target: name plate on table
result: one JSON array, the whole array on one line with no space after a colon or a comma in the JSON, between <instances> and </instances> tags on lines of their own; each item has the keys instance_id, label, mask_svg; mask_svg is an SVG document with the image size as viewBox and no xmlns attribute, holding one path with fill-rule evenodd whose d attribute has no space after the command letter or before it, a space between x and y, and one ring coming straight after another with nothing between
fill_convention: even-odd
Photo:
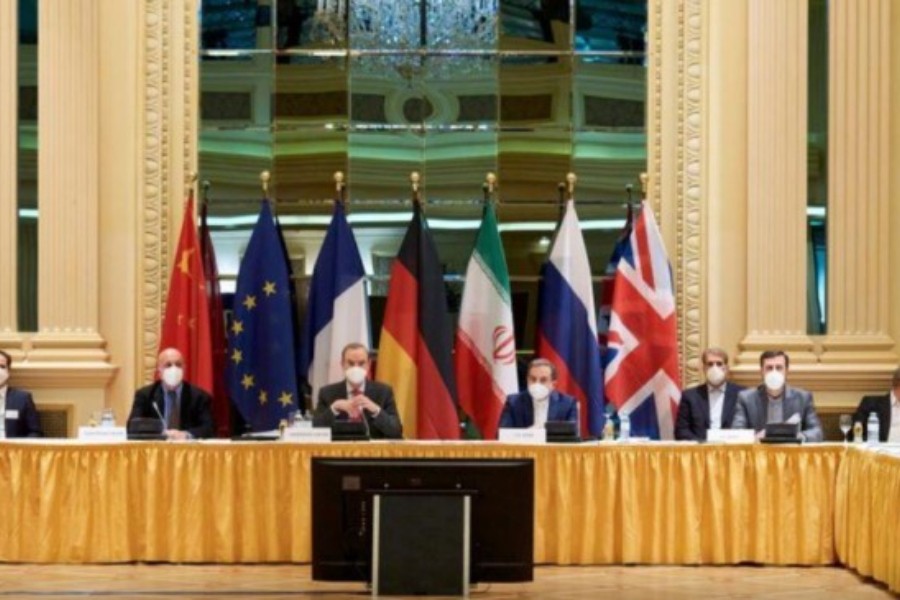
<instances>
[{"instance_id":1,"label":"name plate on table","mask_svg":"<svg viewBox=\"0 0 900 600\"><path fill-rule=\"evenodd\" d=\"M546 430L543 428L528 428L524 429L514 428L502 428L498 430L498 441L506 443L523 444L546 444Z\"/></svg>"},{"instance_id":2,"label":"name plate on table","mask_svg":"<svg viewBox=\"0 0 900 600\"><path fill-rule=\"evenodd\" d=\"M127 432L124 426L101 427L79 426L78 438L80 441L91 442L122 442L127 441Z\"/></svg>"},{"instance_id":3,"label":"name plate on table","mask_svg":"<svg viewBox=\"0 0 900 600\"><path fill-rule=\"evenodd\" d=\"M282 441L289 442L316 443L330 443L332 439L331 427L292 427L284 429Z\"/></svg>"},{"instance_id":4,"label":"name plate on table","mask_svg":"<svg viewBox=\"0 0 900 600\"><path fill-rule=\"evenodd\" d=\"M736 444L753 444L756 440L754 429L711 429L707 431L707 441L715 443Z\"/></svg>"}]
</instances>

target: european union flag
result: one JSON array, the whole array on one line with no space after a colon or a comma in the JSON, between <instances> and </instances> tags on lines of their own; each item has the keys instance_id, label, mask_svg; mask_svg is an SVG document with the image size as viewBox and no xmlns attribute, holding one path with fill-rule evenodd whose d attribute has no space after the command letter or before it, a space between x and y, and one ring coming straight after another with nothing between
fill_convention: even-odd
<instances>
[{"instance_id":1,"label":"european union flag","mask_svg":"<svg viewBox=\"0 0 900 600\"><path fill-rule=\"evenodd\" d=\"M263 201L261 211L240 266L234 300L232 324L229 329L229 363L228 382L232 399L246 422L256 431L265 431L277 428L281 419L286 417L288 410L297 410L298 400L289 268L278 230L268 201Z\"/></svg>"}]
</instances>

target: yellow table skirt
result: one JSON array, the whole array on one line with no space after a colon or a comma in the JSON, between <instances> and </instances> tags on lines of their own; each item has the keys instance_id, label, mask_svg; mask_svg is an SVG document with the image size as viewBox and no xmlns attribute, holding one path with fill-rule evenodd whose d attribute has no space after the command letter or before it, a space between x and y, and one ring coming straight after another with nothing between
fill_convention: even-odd
<instances>
[{"instance_id":1,"label":"yellow table skirt","mask_svg":"<svg viewBox=\"0 0 900 600\"><path fill-rule=\"evenodd\" d=\"M771 564L833 564L835 485L843 448L829 445L800 447L684 445L577 445L519 446L494 443L374 443L307 445L280 443L142 443L84 445L0 443L0 561L80 563L142 561L199 562L307 562L311 561L310 460L312 456L492 458L529 457L535 459L535 562L559 564L727 564L748 561Z\"/></svg>"},{"instance_id":2,"label":"yellow table skirt","mask_svg":"<svg viewBox=\"0 0 900 600\"><path fill-rule=\"evenodd\" d=\"M843 564L854 569L863 575L872 577L886 584L895 593L900 593L900 458L870 451L864 448L854 448L849 450L839 469L835 529L837 554Z\"/></svg>"}]
</instances>

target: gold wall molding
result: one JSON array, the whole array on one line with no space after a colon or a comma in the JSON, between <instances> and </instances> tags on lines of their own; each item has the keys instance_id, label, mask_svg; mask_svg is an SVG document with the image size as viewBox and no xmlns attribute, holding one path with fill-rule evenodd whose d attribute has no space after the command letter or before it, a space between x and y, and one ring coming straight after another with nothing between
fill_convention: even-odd
<instances>
[{"instance_id":1,"label":"gold wall molding","mask_svg":"<svg viewBox=\"0 0 900 600\"><path fill-rule=\"evenodd\" d=\"M705 20L703 0L681 0L674 2L651 0L648 8L650 35L650 71L648 75L648 147L649 162L648 203L657 215L672 265L677 307L680 361L682 382L689 382L705 338L702 325L704 294L703 225L705 128L704 123L705 97Z\"/></svg>"},{"instance_id":2,"label":"gold wall molding","mask_svg":"<svg viewBox=\"0 0 900 600\"><path fill-rule=\"evenodd\" d=\"M197 139L197 98L198 94L197 61L197 21L196 0L147 0L143 5L144 63L143 96L143 125L141 219L140 322L138 336L140 381L152 379L155 367L170 268L170 259L180 223L185 190L186 174L196 169Z\"/></svg>"}]
</instances>

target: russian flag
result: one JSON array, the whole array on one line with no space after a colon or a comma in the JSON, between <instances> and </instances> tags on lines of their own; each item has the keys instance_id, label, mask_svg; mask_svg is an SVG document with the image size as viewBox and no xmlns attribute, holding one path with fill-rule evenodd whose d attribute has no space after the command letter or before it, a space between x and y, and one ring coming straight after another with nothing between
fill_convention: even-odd
<instances>
[{"instance_id":1,"label":"russian flag","mask_svg":"<svg viewBox=\"0 0 900 600\"><path fill-rule=\"evenodd\" d=\"M370 327L365 282L365 271L356 241L345 215L343 204L336 201L332 218L314 268L309 291L308 302L300 344L300 370L312 389L311 409L315 406L319 388L327 384L342 380L344 376L341 364L341 351L348 343L361 343L370 348Z\"/></svg>"},{"instance_id":2,"label":"russian flag","mask_svg":"<svg viewBox=\"0 0 900 600\"><path fill-rule=\"evenodd\" d=\"M558 368L557 389L576 398L579 404L582 433L597 436L601 435L604 423L603 383L591 273L587 253L573 201L569 199L548 259L543 265L539 294L539 319L536 344L537 355L553 362Z\"/></svg>"}]
</instances>

